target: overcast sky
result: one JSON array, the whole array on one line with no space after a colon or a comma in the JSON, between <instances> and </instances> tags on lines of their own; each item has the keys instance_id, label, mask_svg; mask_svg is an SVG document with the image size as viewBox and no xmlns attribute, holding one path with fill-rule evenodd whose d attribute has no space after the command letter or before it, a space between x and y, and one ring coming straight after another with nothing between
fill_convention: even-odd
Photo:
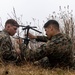
<instances>
[{"instance_id":1,"label":"overcast sky","mask_svg":"<svg viewBox=\"0 0 75 75\"><path fill-rule=\"evenodd\" d=\"M75 0L0 0L0 16L2 19L2 25L4 25L4 24L8 17L9 18L8 14L7 16L7 13L11 15L12 17L13 6L15 8L17 17L20 17L20 15L24 16L22 18L22 22L25 24L26 21L31 22L32 22L32 18L36 18L36 20L39 20L40 25L44 19L45 21L46 17L48 17L49 14L52 14L53 11L58 12L59 12L59 7L60 5L63 9L63 7L69 5L70 9L73 9L73 13L75 16Z\"/></svg>"}]
</instances>

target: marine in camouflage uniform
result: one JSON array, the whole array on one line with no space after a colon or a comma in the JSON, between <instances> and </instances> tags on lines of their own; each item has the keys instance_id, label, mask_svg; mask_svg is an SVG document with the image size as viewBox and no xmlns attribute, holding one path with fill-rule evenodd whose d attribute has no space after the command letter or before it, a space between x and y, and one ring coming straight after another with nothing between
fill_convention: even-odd
<instances>
[{"instance_id":1,"label":"marine in camouflage uniform","mask_svg":"<svg viewBox=\"0 0 75 75\"><path fill-rule=\"evenodd\" d=\"M17 55L14 48L13 47L10 37L10 36L4 29L1 33L0 31L0 55L2 59L3 60L7 61L10 60L11 61L16 60L17 56Z\"/></svg>"},{"instance_id":2,"label":"marine in camouflage uniform","mask_svg":"<svg viewBox=\"0 0 75 75\"><path fill-rule=\"evenodd\" d=\"M39 48L34 51L32 50L25 50L25 58L30 61L37 61L45 57L48 57L50 65L48 66L53 67L64 67L68 66L71 67L73 62L71 61L73 61L72 52L72 42L70 38L66 36L59 32L59 33L56 34L50 37L46 44L41 45ZM53 25L54 28L54 25L58 25L57 21L53 20L50 20L45 24L44 28L49 28L50 25ZM46 29L46 33L49 38L49 36L47 30Z\"/></svg>"},{"instance_id":3,"label":"marine in camouflage uniform","mask_svg":"<svg viewBox=\"0 0 75 75\"><path fill-rule=\"evenodd\" d=\"M14 20L12 19L8 19L5 24L5 29L4 30L0 32L0 57L3 62L6 62L11 61L16 62L18 54L18 52L16 52L15 48L13 46L10 36L13 36L16 32L17 28L19 27L18 23Z\"/></svg>"}]
</instances>

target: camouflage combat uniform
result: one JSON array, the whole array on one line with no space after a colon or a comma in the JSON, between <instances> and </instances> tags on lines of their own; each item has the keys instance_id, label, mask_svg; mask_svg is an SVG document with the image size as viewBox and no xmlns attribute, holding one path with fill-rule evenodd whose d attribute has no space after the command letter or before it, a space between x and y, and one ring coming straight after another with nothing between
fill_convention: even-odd
<instances>
[{"instance_id":1,"label":"camouflage combat uniform","mask_svg":"<svg viewBox=\"0 0 75 75\"><path fill-rule=\"evenodd\" d=\"M3 60L5 62L12 61L16 61L17 57L17 55L12 44L10 36L5 30L4 30L0 32L0 56L1 60Z\"/></svg>"},{"instance_id":2,"label":"camouflage combat uniform","mask_svg":"<svg viewBox=\"0 0 75 75\"><path fill-rule=\"evenodd\" d=\"M31 50L25 50L25 58L30 61L36 61L41 59L45 57L48 57L50 65L50 67L60 67L71 66L72 64L72 43L71 39L70 39L62 34L60 33L54 36L49 40L48 39L47 43L42 45L37 49L35 51Z\"/></svg>"}]
</instances>

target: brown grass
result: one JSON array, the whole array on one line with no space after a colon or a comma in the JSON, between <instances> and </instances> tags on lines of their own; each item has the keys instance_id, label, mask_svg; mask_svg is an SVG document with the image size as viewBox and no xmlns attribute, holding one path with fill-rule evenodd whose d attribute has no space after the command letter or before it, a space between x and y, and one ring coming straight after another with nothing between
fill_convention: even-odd
<instances>
[{"instance_id":1,"label":"brown grass","mask_svg":"<svg viewBox=\"0 0 75 75\"><path fill-rule=\"evenodd\" d=\"M11 64L9 64L9 65L5 67L6 66L1 65L0 68L0 75L75 75L75 74L74 70L70 70L68 69L64 70L59 68L50 69L46 69L36 66L34 66L30 64L26 64L22 66L15 66Z\"/></svg>"}]
</instances>

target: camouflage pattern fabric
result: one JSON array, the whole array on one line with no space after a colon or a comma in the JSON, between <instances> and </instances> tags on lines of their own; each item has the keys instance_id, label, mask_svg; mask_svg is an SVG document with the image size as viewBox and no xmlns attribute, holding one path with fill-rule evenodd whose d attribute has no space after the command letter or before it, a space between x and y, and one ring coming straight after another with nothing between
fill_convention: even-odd
<instances>
[{"instance_id":1,"label":"camouflage pattern fabric","mask_svg":"<svg viewBox=\"0 0 75 75\"><path fill-rule=\"evenodd\" d=\"M0 57L4 62L11 61L15 61L17 59L17 55L12 45L11 38L10 40L10 35L4 30L0 32Z\"/></svg>"},{"instance_id":2,"label":"camouflage pattern fabric","mask_svg":"<svg viewBox=\"0 0 75 75\"><path fill-rule=\"evenodd\" d=\"M26 51L25 49L25 58L30 61L36 61L41 59L45 57L48 57L51 68L52 67L60 66L58 67L65 66L63 67L67 66L71 66L72 62L72 58L73 60L72 55L72 43L71 39L70 39L62 34L60 33L54 36L49 40L48 41L47 43L42 45L37 49L35 51L31 50L28 49L28 51L25 47Z\"/></svg>"},{"instance_id":3,"label":"camouflage pattern fabric","mask_svg":"<svg viewBox=\"0 0 75 75\"><path fill-rule=\"evenodd\" d=\"M45 57L37 61L35 61L32 63L36 66L40 66L44 68L50 68L50 63L48 57Z\"/></svg>"},{"instance_id":4,"label":"camouflage pattern fabric","mask_svg":"<svg viewBox=\"0 0 75 75\"><path fill-rule=\"evenodd\" d=\"M36 41L41 42L47 42L48 40L47 36L37 36Z\"/></svg>"}]
</instances>

